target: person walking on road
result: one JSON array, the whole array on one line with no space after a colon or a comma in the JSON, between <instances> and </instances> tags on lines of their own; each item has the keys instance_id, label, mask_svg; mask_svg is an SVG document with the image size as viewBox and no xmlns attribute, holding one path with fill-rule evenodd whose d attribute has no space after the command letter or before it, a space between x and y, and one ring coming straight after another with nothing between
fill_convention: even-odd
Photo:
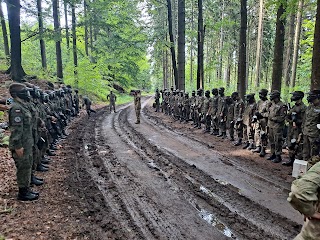
<instances>
[{"instance_id":1,"label":"person walking on road","mask_svg":"<svg viewBox=\"0 0 320 240\"><path fill-rule=\"evenodd\" d=\"M109 95L107 95L107 100L110 100L110 113L111 113L113 109L114 113L116 113L115 104L115 103L117 99L116 95L115 95L111 90Z\"/></svg>"},{"instance_id":2,"label":"person walking on road","mask_svg":"<svg viewBox=\"0 0 320 240\"><path fill-rule=\"evenodd\" d=\"M85 106L86 108L86 112L87 110L88 117L90 117L91 113L92 112L96 113L96 111L92 109L91 110L91 105L92 105L91 101L88 97L84 96L86 97L83 97L83 102L82 106Z\"/></svg>"},{"instance_id":3,"label":"person walking on road","mask_svg":"<svg viewBox=\"0 0 320 240\"><path fill-rule=\"evenodd\" d=\"M136 116L136 120L135 124L140 124L140 119L141 103L141 92L140 90L136 90L134 94L134 101Z\"/></svg>"}]
</instances>

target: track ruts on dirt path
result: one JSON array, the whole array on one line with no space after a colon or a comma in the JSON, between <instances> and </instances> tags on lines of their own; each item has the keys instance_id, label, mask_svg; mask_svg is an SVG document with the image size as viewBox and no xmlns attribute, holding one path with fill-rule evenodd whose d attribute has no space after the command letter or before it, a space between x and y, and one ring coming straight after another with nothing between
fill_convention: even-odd
<instances>
[{"instance_id":1,"label":"track ruts on dirt path","mask_svg":"<svg viewBox=\"0 0 320 240\"><path fill-rule=\"evenodd\" d=\"M77 154L85 157L76 161L76 177L83 187L78 191L92 208L88 212L95 217L97 230L105 240L104 234L113 231L109 238L144 239L292 239L297 233L300 225L286 217L252 200L243 194L240 189L229 183L216 179L195 165L189 163L174 152L158 145L157 138L149 139L143 132L153 131L154 136L164 135L164 129L157 126L144 115L142 125L138 126L133 124L134 112L132 106L124 106L115 114L104 114L105 109L100 111L85 128L80 135L85 134L81 140L84 151ZM249 170L243 169L230 159L224 160L225 164L244 172L253 179L260 178L261 182L267 177L263 175L250 174ZM272 185L279 193L287 194L284 186L274 181ZM185 142L186 147L190 144L202 144L193 139ZM173 133L173 138L177 137L177 133Z\"/></svg>"}]
</instances>

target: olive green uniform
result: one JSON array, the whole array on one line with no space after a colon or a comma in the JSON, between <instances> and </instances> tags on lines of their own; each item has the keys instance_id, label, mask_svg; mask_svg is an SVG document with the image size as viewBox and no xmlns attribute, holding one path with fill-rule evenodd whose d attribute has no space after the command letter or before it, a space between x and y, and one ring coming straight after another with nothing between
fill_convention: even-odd
<instances>
[{"instance_id":1,"label":"olive green uniform","mask_svg":"<svg viewBox=\"0 0 320 240\"><path fill-rule=\"evenodd\" d=\"M32 116L30 111L24 102L17 100L15 100L12 105L11 109L9 111L9 121L10 129L11 133L9 143L9 149L11 150L13 159L14 159L17 170L17 182L19 188L28 188L30 185L31 176L32 168L32 149L34 145L33 135L32 130ZM23 157L18 157L15 150L20 148L24 148Z\"/></svg>"},{"instance_id":2,"label":"olive green uniform","mask_svg":"<svg viewBox=\"0 0 320 240\"><path fill-rule=\"evenodd\" d=\"M139 123L140 123L140 119L141 103L141 97L136 95L135 94L134 101L136 116L136 120L137 118L136 122Z\"/></svg>"},{"instance_id":3,"label":"olive green uniform","mask_svg":"<svg viewBox=\"0 0 320 240\"><path fill-rule=\"evenodd\" d=\"M255 135L254 140L255 138L255 144L257 147L260 146L265 148L266 146L267 148L267 130L268 118L269 112L268 114L270 102L269 100L264 100L260 99L257 103L257 111L259 114L260 115L256 117L258 118L256 122L254 122L254 126Z\"/></svg>"},{"instance_id":4,"label":"olive green uniform","mask_svg":"<svg viewBox=\"0 0 320 240\"><path fill-rule=\"evenodd\" d=\"M235 101L234 106L234 117L235 127L237 135L238 141L242 141L243 137L243 117L244 107L244 103L242 99L238 99L240 100Z\"/></svg>"},{"instance_id":5,"label":"olive green uniform","mask_svg":"<svg viewBox=\"0 0 320 240\"><path fill-rule=\"evenodd\" d=\"M243 114L243 131L244 141L249 143L252 144L254 140L254 130L253 126L252 121L253 116L256 110L256 104L255 102L253 103L247 103Z\"/></svg>"},{"instance_id":6,"label":"olive green uniform","mask_svg":"<svg viewBox=\"0 0 320 240\"><path fill-rule=\"evenodd\" d=\"M116 95L112 93L110 93L107 97L107 99L111 100L110 101L110 113L113 109L114 112L116 112L115 105L116 99Z\"/></svg>"}]
</instances>

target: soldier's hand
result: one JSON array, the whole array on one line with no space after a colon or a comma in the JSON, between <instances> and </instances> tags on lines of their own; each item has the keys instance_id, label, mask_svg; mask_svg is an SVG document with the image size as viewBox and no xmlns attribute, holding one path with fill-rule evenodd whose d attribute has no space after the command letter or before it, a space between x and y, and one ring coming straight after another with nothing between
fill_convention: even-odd
<instances>
[{"instance_id":1,"label":"soldier's hand","mask_svg":"<svg viewBox=\"0 0 320 240\"><path fill-rule=\"evenodd\" d=\"M310 220L314 219L319 220L320 220L320 213L318 212L315 213L311 216L306 218L308 218Z\"/></svg>"},{"instance_id":2,"label":"soldier's hand","mask_svg":"<svg viewBox=\"0 0 320 240\"><path fill-rule=\"evenodd\" d=\"M15 151L17 155L17 156L21 158L24 154L24 148L19 148L21 149L15 149Z\"/></svg>"}]
</instances>

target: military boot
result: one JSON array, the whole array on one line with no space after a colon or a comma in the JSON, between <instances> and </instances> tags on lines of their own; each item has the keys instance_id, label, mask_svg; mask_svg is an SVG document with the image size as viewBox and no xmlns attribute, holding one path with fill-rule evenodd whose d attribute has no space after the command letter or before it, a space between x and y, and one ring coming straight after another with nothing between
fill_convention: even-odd
<instances>
[{"instance_id":1,"label":"military boot","mask_svg":"<svg viewBox=\"0 0 320 240\"><path fill-rule=\"evenodd\" d=\"M36 169L36 171L43 172L45 172L49 170L49 168L48 168L42 164L39 164Z\"/></svg>"},{"instance_id":2,"label":"military boot","mask_svg":"<svg viewBox=\"0 0 320 240\"><path fill-rule=\"evenodd\" d=\"M39 186L43 185L43 181L41 181L38 179L32 174L31 176L31 180L30 184L33 185Z\"/></svg>"},{"instance_id":3,"label":"military boot","mask_svg":"<svg viewBox=\"0 0 320 240\"><path fill-rule=\"evenodd\" d=\"M41 161L42 164L50 164L51 160L48 158L43 157Z\"/></svg>"},{"instance_id":4,"label":"military boot","mask_svg":"<svg viewBox=\"0 0 320 240\"><path fill-rule=\"evenodd\" d=\"M231 136L230 139L230 141L234 141L235 140L233 136Z\"/></svg>"},{"instance_id":5,"label":"military boot","mask_svg":"<svg viewBox=\"0 0 320 240\"><path fill-rule=\"evenodd\" d=\"M257 146L254 150L253 148L252 151L254 153L260 153L262 149L261 150L261 146Z\"/></svg>"},{"instance_id":6,"label":"military boot","mask_svg":"<svg viewBox=\"0 0 320 240\"><path fill-rule=\"evenodd\" d=\"M273 163L280 163L282 160L281 155L276 155L275 159L272 160Z\"/></svg>"},{"instance_id":7,"label":"military boot","mask_svg":"<svg viewBox=\"0 0 320 240\"><path fill-rule=\"evenodd\" d=\"M266 153L265 149L266 148L262 147L260 152L259 155L261 157L265 157Z\"/></svg>"},{"instance_id":8,"label":"military boot","mask_svg":"<svg viewBox=\"0 0 320 240\"><path fill-rule=\"evenodd\" d=\"M243 149L247 149L250 145L249 141L248 143L247 141L243 147Z\"/></svg>"},{"instance_id":9,"label":"military boot","mask_svg":"<svg viewBox=\"0 0 320 240\"><path fill-rule=\"evenodd\" d=\"M236 143L235 142L234 146L240 146L242 143L242 139L238 139Z\"/></svg>"},{"instance_id":10,"label":"military boot","mask_svg":"<svg viewBox=\"0 0 320 240\"><path fill-rule=\"evenodd\" d=\"M221 133L216 136L218 137L222 137L223 135L222 131Z\"/></svg>"},{"instance_id":11,"label":"military boot","mask_svg":"<svg viewBox=\"0 0 320 240\"><path fill-rule=\"evenodd\" d=\"M55 156L56 155L54 151L49 149L47 151L48 156Z\"/></svg>"},{"instance_id":12,"label":"military boot","mask_svg":"<svg viewBox=\"0 0 320 240\"><path fill-rule=\"evenodd\" d=\"M277 155L273 154L266 159L268 160L273 160L277 157L275 156Z\"/></svg>"},{"instance_id":13,"label":"military boot","mask_svg":"<svg viewBox=\"0 0 320 240\"><path fill-rule=\"evenodd\" d=\"M247 150L251 150L254 149L254 144L252 143L251 142L247 148Z\"/></svg>"},{"instance_id":14,"label":"military boot","mask_svg":"<svg viewBox=\"0 0 320 240\"><path fill-rule=\"evenodd\" d=\"M283 164L281 165L288 166L293 166L294 160L295 160L294 157L290 157L289 161L281 163Z\"/></svg>"},{"instance_id":15,"label":"military boot","mask_svg":"<svg viewBox=\"0 0 320 240\"><path fill-rule=\"evenodd\" d=\"M30 201L37 200L39 196L31 192L27 187L22 187L24 188L19 188L19 191L17 199L23 201Z\"/></svg>"},{"instance_id":16,"label":"military boot","mask_svg":"<svg viewBox=\"0 0 320 240\"><path fill-rule=\"evenodd\" d=\"M222 135L222 139L228 138L227 137L226 132L223 132Z\"/></svg>"}]
</instances>

